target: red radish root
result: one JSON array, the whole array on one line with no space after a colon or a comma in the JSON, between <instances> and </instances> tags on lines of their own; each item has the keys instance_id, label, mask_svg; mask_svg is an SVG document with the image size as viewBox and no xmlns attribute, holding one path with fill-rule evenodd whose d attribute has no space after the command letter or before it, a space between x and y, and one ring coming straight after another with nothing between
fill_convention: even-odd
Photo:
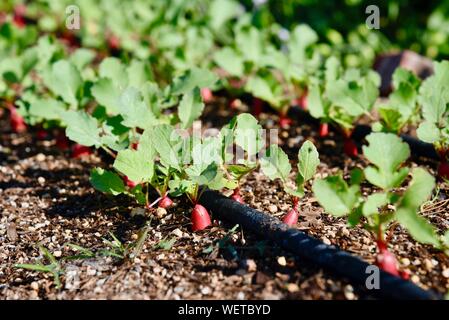
<instances>
[{"instance_id":1,"label":"red radish root","mask_svg":"<svg viewBox=\"0 0 449 320\"><path fill-rule=\"evenodd\" d=\"M209 226L211 225L211 220L207 210L202 205L198 204L196 204L192 212L191 217L192 227L192 231L200 231L205 229Z\"/></svg>"},{"instance_id":2,"label":"red radish root","mask_svg":"<svg viewBox=\"0 0 449 320\"><path fill-rule=\"evenodd\" d=\"M327 137L329 133L329 127L328 123L321 123L319 127L319 136L322 137Z\"/></svg>"},{"instance_id":3,"label":"red radish root","mask_svg":"<svg viewBox=\"0 0 449 320\"><path fill-rule=\"evenodd\" d=\"M233 190L233 194L231 195L231 199L232 199L237 202L243 204L244 204L244 201L240 194L240 190L241 189L237 188Z\"/></svg>"},{"instance_id":4,"label":"red radish root","mask_svg":"<svg viewBox=\"0 0 449 320\"><path fill-rule=\"evenodd\" d=\"M438 170L438 175L440 178L449 180L449 164L448 160L442 160L439 165Z\"/></svg>"},{"instance_id":5,"label":"red radish root","mask_svg":"<svg viewBox=\"0 0 449 320\"><path fill-rule=\"evenodd\" d=\"M117 36L113 35L110 35L107 39L107 41L108 45L111 50L119 50L120 48L120 40Z\"/></svg>"},{"instance_id":6,"label":"red radish root","mask_svg":"<svg viewBox=\"0 0 449 320\"><path fill-rule=\"evenodd\" d=\"M285 215L282 222L290 226L294 226L298 223L299 213L298 208L299 210L299 203L298 199L295 198L293 201L294 203L293 208Z\"/></svg>"},{"instance_id":7,"label":"red radish root","mask_svg":"<svg viewBox=\"0 0 449 320\"><path fill-rule=\"evenodd\" d=\"M71 157L74 158L80 158L92 154L92 152L90 148L79 144L75 144L72 148L72 152Z\"/></svg>"},{"instance_id":8,"label":"red radish root","mask_svg":"<svg viewBox=\"0 0 449 320\"><path fill-rule=\"evenodd\" d=\"M254 97L252 103L252 114L256 117L257 117L262 113L263 109L263 104L264 104L263 100Z\"/></svg>"},{"instance_id":9,"label":"red radish root","mask_svg":"<svg viewBox=\"0 0 449 320\"><path fill-rule=\"evenodd\" d=\"M353 140L349 138L346 138L344 141L344 151L347 156L351 157L355 157L358 155L358 151L357 146Z\"/></svg>"},{"instance_id":10,"label":"red radish root","mask_svg":"<svg viewBox=\"0 0 449 320\"><path fill-rule=\"evenodd\" d=\"M213 100L213 95L212 91L208 88L202 88L201 90L201 94L202 98L205 103L211 103Z\"/></svg>"},{"instance_id":11,"label":"red radish root","mask_svg":"<svg viewBox=\"0 0 449 320\"><path fill-rule=\"evenodd\" d=\"M292 120L285 115L280 115L279 120L279 124L281 128L285 129L289 127L291 125L292 121Z\"/></svg>"},{"instance_id":12,"label":"red radish root","mask_svg":"<svg viewBox=\"0 0 449 320\"><path fill-rule=\"evenodd\" d=\"M42 129L41 129L37 131L36 135L37 139L41 140L45 140L48 136L48 134L46 130Z\"/></svg>"},{"instance_id":13,"label":"red radish root","mask_svg":"<svg viewBox=\"0 0 449 320\"><path fill-rule=\"evenodd\" d=\"M297 101L298 106L302 109L306 111L308 110L308 102L307 97L308 93L306 92L301 95L301 96Z\"/></svg>"},{"instance_id":14,"label":"red radish root","mask_svg":"<svg viewBox=\"0 0 449 320\"><path fill-rule=\"evenodd\" d=\"M173 207L173 202L168 196L164 196L164 198L163 196L159 203L159 207L162 208L166 209L171 207L172 205Z\"/></svg>"},{"instance_id":15,"label":"red radish root","mask_svg":"<svg viewBox=\"0 0 449 320\"><path fill-rule=\"evenodd\" d=\"M9 107L10 113L10 125L13 132L17 133L21 133L26 131L27 130L27 126L22 116L18 113L17 108L13 107L15 106L11 106Z\"/></svg>"},{"instance_id":16,"label":"red radish root","mask_svg":"<svg viewBox=\"0 0 449 320\"><path fill-rule=\"evenodd\" d=\"M26 26L26 22L25 21L24 16L26 12L26 6L24 5L18 5L14 8L14 12L13 21L14 25L19 28L23 28Z\"/></svg>"},{"instance_id":17,"label":"red radish root","mask_svg":"<svg viewBox=\"0 0 449 320\"><path fill-rule=\"evenodd\" d=\"M56 145L61 151L65 151L65 150L69 149L69 142L64 132L59 132L56 138Z\"/></svg>"},{"instance_id":18,"label":"red radish root","mask_svg":"<svg viewBox=\"0 0 449 320\"><path fill-rule=\"evenodd\" d=\"M377 241L378 250L379 252L376 258L376 265L382 270L396 276L400 276L400 273L398 269L398 263L394 255L388 250L387 245L385 242L381 241Z\"/></svg>"},{"instance_id":19,"label":"red radish root","mask_svg":"<svg viewBox=\"0 0 449 320\"><path fill-rule=\"evenodd\" d=\"M138 184L131 180L130 180L126 175L123 179L125 183L129 188L133 188L137 186Z\"/></svg>"}]
</instances>

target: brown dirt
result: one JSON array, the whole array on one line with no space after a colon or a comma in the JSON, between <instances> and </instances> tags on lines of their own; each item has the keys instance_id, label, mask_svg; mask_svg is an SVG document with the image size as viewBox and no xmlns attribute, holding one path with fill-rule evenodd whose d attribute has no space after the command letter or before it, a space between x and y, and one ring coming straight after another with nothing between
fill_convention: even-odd
<instances>
[{"instance_id":1,"label":"brown dirt","mask_svg":"<svg viewBox=\"0 0 449 320\"><path fill-rule=\"evenodd\" d=\"M0 167L0 297L4 299L238 299L349 299L366 298L365 294L345 282L294 258L271 243L240 230L230 237L230 249L217 247L217 243L233 226L215 222L213 228L196 234L190 233L188 205L181 201L161 220L152 220L148 235L141 252L133 259L120 260L98 255L94 258L75 260L63 259L77 253L65 245L69 242L97 252L107 247L102 238L111 239L109 232L113 233L125 244L134 244L145 221L142 217L131 217L130 212L137 206L129 199L107 197L93 190L88 181L89 169L100 163L99 157L94 155L81 160L72 159L55 149L53 141L34 141L31 134L15 135L9 133L4 120L1 124ZM375 245L368 233L361 228L347 229L345 220L334 218L324 213L309 192L301 203L301 217L297 227L325 242L333 243L373 263L375 254ZM449 289L449 258L429 247L417 243L398 227L394 231L391 249L398 257L403 269L410 271L412 281L423 287L443 293ZM342 157L340 138L332 133L329 139L317 139L313 125L302 123L294 129L281 132L282 142L293 160L303 137L311 138L320 149L322 163L317 176L324 176L337 170L347 171L363 163L363 158L356 161ZM288 210L290 203L277 182L269 182L261 174L253 173L244 182L242 192L247 204L280 217ZM62 277L63 289L56 289L50 275L14 268L15 263L33 263L42 258L36 246L38 242L55 254L65 271ZM441 202L441 207L424 212L442 231L448 228L449 214L448 203ZM163 239L177 239L170 250L155 249L155 245ZM265 127L275 126L274 117L261 116ZM447 185L441 184L440 201L446 201L448 193ZM215 124L216 114L204 119ZM203 252L212 245L214 249L209 253ZM220 116L231 116L224 110ZM434 168L435 163L423 163Z\"/></svg>"}]
</instances>

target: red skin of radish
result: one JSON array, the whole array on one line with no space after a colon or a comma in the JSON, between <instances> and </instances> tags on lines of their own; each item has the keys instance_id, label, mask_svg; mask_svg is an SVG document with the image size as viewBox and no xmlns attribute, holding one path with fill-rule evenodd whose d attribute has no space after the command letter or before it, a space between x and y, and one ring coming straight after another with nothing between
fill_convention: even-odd
<instances>
[{"instance_id":1,"label":"red skin of radish","mask_svg":"<svg viewBox=\"0 0 449 320\"><path fill-rule=\"evenodd\" d=\"M135 150L139 149L138 148L139 143L138 142L135 142L131 143L131 148Z\"/></svg>"},{"instance_id":2,"label":"red skin of radish","mask_svg":"<svg viewBox=\"0 0 449 320\"><path fill-rule=\"evenodd\" d=\"M449 181L449 164L448 160L442 160L439 165L438 170L438 176L444 179L448 179Z\"/></svg>"},{"instance_id":3,"label":"red skin of radish","mask_svg":"<svg viewBox=\"0 0 449 320\"><path fill-rule=\"evenodd\" d=\"M109 48L112 50L116 50L120 49L120 40L117 36L113 35L110 35L107 40Z\"/></svg>"},{"instance_id":4,"label":"red skin of radish","mask_svg":"<svg viewBox=\"0 0 449 320\"><path fill-rule=\"evenodd\" d=\"M320 123L319 132L319 136L322 137L327 137L329 132L329 127L328 123Z\"/></svg>"},{"instance_id":5,"label":"red skin of radish","mask_svg":"<svg viewBox=\"0 0 449 320\"><path fill-rule=\"evenodd\" d=\"M308 102L307 97L308 93L306 91L297 101L299 107L304 110L307 111L308 109Z\"/></svg>"},{"instance_id":6,"label":"red skin of radish","mask_svg":"<svg viewBox=\"0 0 449 320\"><path fill-rule=\"evenodd\" d=\"M262 113L263 109L263 104L264 104L263 100L262 100L258 98L253 98L252 105L252 112L255 117L257 117Z\"/></svg>"},{"instance_id":7,"label":"red skin of radish","mask_svg":"<svg viewBox=\"0 0 449 320\"><path fill-rule=\"evenodd\" d=\"M279 120L279 124L281 128L285 129L289 127L291 125L292 121L291 119L284 115L280 115Z\"/></svg>"},{"instance_id":8,"label":"red skin of radish","mask_svg":"<svg viewBox=\"0 0 449 320\"><path fill-rule=\"evenodd\" d=\"M379 253L378 254L376 258L376 265L382 270L396 276L402 276L406 277L406 273L403 273L398 270L398 263L394 255L388 249L387 244L383 241L378 239L377 244Z\"/></svg>"},{"instance_id":9,"label":"red skin of radish","mask_svg":"<svg viewBox=\"0 0 449 320\"><path fill-rule=\"evenodd\" d=\"M382 250L377 256L377 258L376 265L382 270L396 276L399 276L400 274L398 270L398 265L397 261L395 257L392 253L387 250Z\"/></svg>"},{"instance_id":10,"label":"red skin of radish","mask_svg":"<svg viewBox=\"0 0 449 320\"><path fill-rule=\"evenodd\" d=\"M344 141L344 151L347 156L351 157L355 157L358 155L358 151L357 146L353 140L349 138L346 138Z\"/></svg>"},{"instance_id":11,"label":"red skin of radish","mask_svg":"<svg viewBox=\"0 0 449 320\"><path fill-rule=\"evenodd\" d=\"M65 151L65 150L69 149L69 142L64 132L61 132L57 135L56 140L56 145L61 151Z\"/></svg>"},{"instance_id":12,"label":"red skin of radish","mask_svg":"<svg viewBox=\"0 0 449 320\"><path fill-rule=\"evenodd\" d=\"M133 188L137 186L138 184L131 180L130 180L126 175L123 179L125 183L128 187L132 189Z\"/></svg>"},{"instance_id":13,"label":"red skin of radish","mask_svg":"<svg viewBox=\"0 0 449 320\"><path fill-rule=\"evenodd\" d=\"M159 202L158 206L165 209L169 208L173 205L173 201L167 196L164 196Z\"/></svg>"},{"instance_id":14,"label":"red skin of radish","mask_svg":"<svg viewBox=\"0 0 449 320\"><path fill-rule=\"evenodd\" d=\"M232 199L237 202L243 204L244 204L244 201L240 194L240 192L239 188L236 188L231 196L231 200Z\"/></svg>"},{"instance_id":15,"label":"red skin of radish","mask_svg":"<svg viewBox=\"0 0 449 320\"><path fill-rule=\"evenodd\" d=\"M27 25L26 24L24 17L26 10L26 6L24 5L18 5L14 8L14 12L13 21L14 25L19 28L23 28Z\"/></svg>"},{"instance_id":16,"label":"red skin of radish","mask_svg":"<svg viewBox=\"0 0 449 320\"><path fill-rule=\"evenodd\" d=\"M200 231L205 229L209 226L211 225L211 220L207 210L202 205L198 204L196 204L193 210L191 215L192 229L193 232Z\"/></svg>"},{"instance_id":17,"label":"red skin of radish","mask_svg":"<svg viewBox=\"0 0 449 320\"><path fill-rule=\"evenodd\" d=\"M10 125L13 132L17 133L21 133L27 131L27 127L25 122L22 116L18 113L17 109L13 106L11 106L10 109Z\"/></svg>"},{"instance_id":18,"label":"red skin of radish","mask_svg":"<svg viewBox=\"0 0 449 320\"><path fill-rule=\"evenodd\" d=\"M45 140L48 136L48 134L46 130L42 129L41 129L37 131L36 135L37 139L41 140Z\"/></svg>"},{"instance_id":19,"label":"red skin of radish","mask_svg":"<svg viewBox=\"0 0 449 320\"><path fill-rule=\"evenodd\" d=\"M202 88L201 90L201 94L202 98L205 103L209 103L213 101L213 95L212 91L208 88Z\"/></svg>"},{"instance_id":20,"label":"red skin of radish","mask_svg":"<svg viewBox=\"0 0 449 320\"><path fill-rule=\"evenodd\" d=\"M295 197L293 200L293 208L287 213L283 219L283 223L284 223L290 226L294 226L298 223L299 213L299 199Z\"/></svg>"},{"instance_id":21,"label":"red skin of radish","mask_svg":"<svg viewBox=\"0 0 449 320\"><path fill-rule=\"evenodd\" d=\"M296 209L291 209L283 219L283 223L284 223L290 226L295 226L298 222L299 213L298 212Z\"/></svg>"},{"instance_id":22,"label":"red skin of radish","mask_svg":"<svg viewBox=\"0 0 449 320\"><path fill-rule=\"evenodd\" d=\"M72 148L72 152L71 157L74 158L80 158L92 154L92 152L90 148L79 144L75 144Z\"/></svg>"}]
</instances>

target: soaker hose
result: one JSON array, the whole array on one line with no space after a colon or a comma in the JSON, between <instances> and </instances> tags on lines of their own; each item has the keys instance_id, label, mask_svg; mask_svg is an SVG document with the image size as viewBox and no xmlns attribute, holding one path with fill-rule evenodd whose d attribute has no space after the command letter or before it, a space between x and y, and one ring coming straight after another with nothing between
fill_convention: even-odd
<instances>
[{"instance_id":1,"label":"soaker hose","mask_svg":"<svg viewBox=\"0 0 449 320\"><path fill-rule=\"evenodd\" d=\"M228 221L234 224L238 224L244 229L275 242L281 247L316 266L346 279L354 285L365 288L367 277L372 273L366 272L370 264L355 256L334 246L328 245L296 229L288 227L276 218L270 215L241 204L214 191L206 190L201 198L200 203L213 213L214 217ZM386 299L419 300L440 299L438 295L431 291L427 291L410 282L380 270L379 289L369 290L369 295L379 298Z\"/></svg>"}]
</instances>

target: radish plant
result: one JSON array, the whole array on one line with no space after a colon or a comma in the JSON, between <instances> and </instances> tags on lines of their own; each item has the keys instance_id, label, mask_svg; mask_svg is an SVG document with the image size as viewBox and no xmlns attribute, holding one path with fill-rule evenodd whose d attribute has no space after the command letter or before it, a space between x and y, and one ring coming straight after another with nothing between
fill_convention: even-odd
<instances>
[{"instance_id":1,"label":"radish plant","mask_svg":"<svg viewBox=\"0 0 449 320\"><path fill-rule=\"evenodd\" d=\"M240 203L244 203L240 193L240 182L243 177L258 167L257 155L265 145L264 137L262 133L262 128L251 114L241 114L236 117L227 125L222 128L219 136L221 143L221 159L223 159L223 163L222 167L228 179L235 182L235 186L231 198ZM243 152L229 152L229 149L235 150L239 147Z\"/></svg>"},{"instance_id":2,"label":"radish plant","mask_svg":"<svg viewBox=\"0 0 449 320\"><path fill-rule=\"evenodd\" d=\"M323 126L330 122L335 124L340 128L344 138L344 152L349 156L355 156L359 153L357 147L351 136L357 120L364 116L372 118L370 113L379 94L378 86L380 82L380 78L378 74L372 71L364 72L361 70L352 68L343 70L338 59L331 57L326 62L326 69L325 73L324 86L314 84L309 91L309 107L311 115L316 118L321 119ZM322 136L326 133L328 129L322 129Z\"/></svg>"},{"instance_id":3,"label":"radish plant","mask_svg":"<svg viewBox=\"0 0 449 320\"><path fill-rule=\"evenodd\" d=\"M380 121L373 123L372 127L374 131L391 132L391 133L400 134L403 128L408 125L418 123L420 119L419 116L418 91L420 84L420 80L411 72L405 69L399 68L395 70L393 77L393 83L394 91L389 95L387 104L378 105L377 110L380 117Z\"/></svg>"},{"instance_id":4,"label":"radish plant","mask_svg":"<svg viewBox=\"0 0 449 320\"><path fill-rule=\"evenodd\" d=\"M435 74L425 80L420 88L419 101L422 105L422 113L423 121L419 126L417 130L417 134L420 139L425 142L432 143L440 156L440 163L438 169L438 175L444 179L449 179L449 61L434 62L434 68Z\"/></svg>"},{"instance_id":5,"label":"radish plant","mask_svg":"<svg viewBox=\"0 0 449 320\"><path fill-rule=\"evenodd\" d=\"M437 248L442 248L443 244L434 227L424 218L419 213L420 207L431 195L435 185L434 179L428 172L421 168L410 169L404 165L410 154L410 150L407 144L394 134L382 133L372 133L367 138L369 145L363 147L363 155L372 163L363 170L356 169L352 171L349 183L339 174L315 181L313 185L313 191L318 201L327 212L337 217L347 216L349 225L353 227L359 224L372 233L378 247L377 263L382 269L395 275L400 275L396 260L388 248L388 244L392 236L392 232L397 223L406 229L414 239L422 243L432 245ZM380 190L365 196L364 190L365 182ZM412 178L410 182L406 183L409 173Z\"/></svg>"},{"instance_id":6,"label":"radish plant","mask_svg":"<svg viewBox=\"0 0 449 320\"><path fill-rule=\"evenodd\" d=\"M293 205L293 207L283 219L283 222L289 225L297 225L299 214L299 202L302 197L304 197L306 184L315 176L317 167L320 163L318 151L311 141L305 141L299 150L298 155L298 172L295 179L295 182L290 181L289 177L292 169L288 157L282 149L276 145L271 145L268 149L265 156L261 160L261 168L264 174L271 180L280 179L281 182L286 193L290 195Z\"/></svg>"}]
</instances>

